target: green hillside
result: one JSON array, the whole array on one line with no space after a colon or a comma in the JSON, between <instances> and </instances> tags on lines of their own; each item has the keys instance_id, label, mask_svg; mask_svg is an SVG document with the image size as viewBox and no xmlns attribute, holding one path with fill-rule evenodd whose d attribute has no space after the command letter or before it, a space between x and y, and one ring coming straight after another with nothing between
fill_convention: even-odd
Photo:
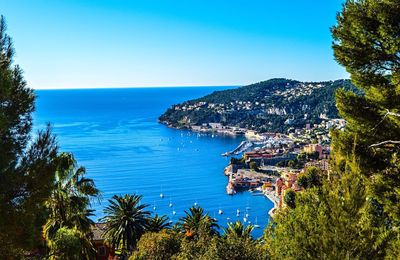
<instances>
[{"instance_id":1,"label":"green hillside","mask_svg":"<svg viewBox=\"0 0 400 260\"><path fill-rule=\"evenodd\" d=\"M269 131L282 132L291 127L302 127L308 123L312 124L321 122L323 118L338 118L338 113L335 103L335 93L338 88L355 89L349 80L341 80L322 82L302 82L285 79L272 79L269 80L231 90L218 91L198 99L187 101L181 104L171 106L164 114L159 117L160 122L178 128L187 128L192 125L199 125L211 122L257 130L263 132Z\"/></svg>"}]
</instances>

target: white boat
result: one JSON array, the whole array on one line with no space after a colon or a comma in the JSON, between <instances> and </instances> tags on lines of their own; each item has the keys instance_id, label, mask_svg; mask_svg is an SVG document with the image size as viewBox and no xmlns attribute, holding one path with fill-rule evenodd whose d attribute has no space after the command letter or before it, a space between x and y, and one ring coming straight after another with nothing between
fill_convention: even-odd
<instances>
[{"instance_id":1,"label":"white boat","mask_svg":"<svg viewBox=\"0 0 400 260\"><path fill-rule=\"evenodd\" d=\"M195 201L194 206L197 206L199 204L196 202Z\"/></svg>"},{"instance_id":2,"label":"white boat","mask_svg":"<svg viewBox=\"0 0 400 260\"><path fill-rule=\"evenodd\" d=\"M176 215L176 211L173 211L172 214L175 215Z\"/></svg>"},{"instance_id":3,"label":"white boat","mask_svg":"<svg viewBox=\"0 0 400 260\"><path fill-rule=\"evenodd\" d=\"M160 193L160 198L164 198L164 194L162 193Z\"/></svg>"},{"instance_id":4,"label":"white boat","mask_svg":"<svg viewBox=\"0 0 400 260\"><path fill-rule=\"evenodd\" d=\"M169 207L172 207L173 205L171 201L169 204Z\"/></svg>"},{"instance_id":5,"label":"white boat","mask_svg":"<svg viewBox=\"0 0 400 260\"><path fill-rule=\"evenodd\" d=\"M256 228L260 228L260 225L258 225L257 217L256 216L255 221L254 227Z\"/></svg>"},{"instance_id":6,"label":"white boat","mask_svg":"<svg viewBox=\"0 0 400 260\"><path fill-rule=\"evenodd\" d=\"M243 219L244 222L247 222L247 218L245 216Z\"/></svg>"},{"instance_id":7,"label":"white boat","mask_svg":"<svg viewBox=\"0 0 400 260\"><path fill-rule=\"evenodd\" d=\"M224 212L220 209L219 208L218 214L222 215L223 213Z\"/></svg>"}]
</instances>

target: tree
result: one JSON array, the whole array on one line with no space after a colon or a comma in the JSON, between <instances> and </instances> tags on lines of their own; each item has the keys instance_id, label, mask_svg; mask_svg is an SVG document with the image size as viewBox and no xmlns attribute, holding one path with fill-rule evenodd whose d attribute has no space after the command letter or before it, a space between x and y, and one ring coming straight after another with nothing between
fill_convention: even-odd
<instances>
[{"instance_id":1,"label":"tree","mask_svg":"<svg viewBox=\"0 0 400 260\"><path fill-rule=\"evenodd\" d=\"M158 260L171 259L172 256L179 253L182 235L174 232L170 232L165 229L159 232L148 232L143 235L140 239L137 245L137 249L134 253L130 258L131 260L140 259L151 259Z\"/></svg>"},{"instance_id":2,"label":"tree","mask_svg":"<svg viewBox=\"0 0 400 260\"><path fill-rule=\"evenodd\" d=\"M136 243L144 233L148 224L148 219L151 213L145 210L149 206L146 204L141 204L142 196L134 194L133 195L127 194L123 196L114 195L109 201L109 205L104 210L105 215L102 219L106 224L106 230L104 234L107 241L109 241L114 248L119 248L126 253L131 253L136 247Z\"/></svg>"},{"instance_id":3,"label":"tree","mask_svg":"<svg viewBox=\"0 0 400 260\"><path fill-rule=\"evenodd\" d=\"M258 171L259 167L258 169L258 164L257 163L253 161L254 162L250 162L249 166L251 170Z\"/></svg>"},{"instance_id":4,"label":"tree","mask_svg":"<svg viewBox=\"0 0 400 260\"><path fill-rule=\"evenodd\" d=\"M90 241L91 226L95 223L89 218L93 215L92 211L88 208L92 199L98 198L100 192L96 187L93 180L85 177L86 172L84 167L78 167L73 155L68 153L61 153L56 160L57 164L56 175L51 195L46 204L49 214L47 221L44 227L44 236L48 241L50 245L54 244L53 241L59 229L64 228L68 228L80 233L80 237L86 240L80 249L87 258L94 253L94 247Z\"/></svg>"},{"instance_id":5,"label":"tree","mask_svg":"<svg viewBox=\"0 0 400 260\"><path fill-rule=\"evenodd\" d=\"M9 255L14 256L18 251L31 248L40 242L40 230L43 223L43 204L50 194L54 176L55 168L54 160L57 154L57 145L49 127L43 131L39 132L35 140L31 140L32 114L35 108L34 104L35 96L33 91L28 88L21 69L13 64L14 51L11 38L7 35L5 19L1 15L0 22L0 213L0 255L5 256Z\"/></svg>"},{"instance_id":6,"label":"tree","mask_svg":"<svg viewBox=\"0 0 400 260\"><path fill-rule=\"evenodd\" d=\"M292 209L296 207L296 192L291 189L289 189L285 191L284 200L285 206L286 204L289 208L293 208Z\"/></svg>"},{"instance_id":7,"label":"tree","mask_svg":"<svg viewBox=\"0 0 400 260\"><path fill-rule=\"evenodd\" d=\"M363 91L363 95L359 95L352 92L338 91L336 99L339 113L347 122L346 131L342 132L338 131L333 134L333 147L336 165L349 160L354 155L359 160L361 174L367 176L372 196L378 201L393 218L400 221L400 212L389 206L396 204L400 199L400 181L396 174L386 174L396 171L394 163L400 151L400 49L400 15L400 4L397 0L377 1L373 0L353 1L348 0L345 4L342 12L337 16L338 23L332 30L334 41L333 47L336 60L345 67L350 74L354 84Z\"/></svg>"},{"instance_id":8,"label":"tree","mask_svg":"<svg viewBox=\"0 0 400 260\"><path fill-rule=\"evenodd\" d=\"M146 228L146 231L149 232L159 232L163 230L164 229L169 229L171 226L171 222L170 224L169 219L166 215L158 216L157 213L154 217L150 217L148 220L148 224Z\"/></svg>"},{"instance_id":9,"label":"tree","mask_svg":"<svg viewBox=\"0 0 400 260\"><path fill-rule=\"evenodd\" d=\"M310 188L315 186L319 186L322 184L321 180L322 170L316 167L308 167L304 173L299 174L297 182L299 186L305 189Z\"/></svg>"},{"instance_id":10,"label":"tree","mask_svg":"<svg viewBox=\"0 0 400 260\"><path fill-rule=\"evenodd\" d=\"M61 227L63 228L58 229L50 243L51 250L49 259L64 259L68 260L89 259L93 259L94 255L82 250L83 247L89 247L84 244L90 243L82 233L74 228L70 229L65 227Z\"/></svg>"},{"instance_id":11,"label":"tree","mask_svg":"<svg viewBox=\"0 0 400 260\"><path fill-rule=\"evenodd\" d=\"M274 217L274 221L266 231L264 238L267 250L273 259L383 259L395 233L385 215L381 214L382 210L374 201L368 198L365 185L365 177L359 174L359 169L347 166L347 174L340 179L335 179L331 181L325 180L322 186L308 189L296 195L296 207L290 210L279 211Z\"/></svg>"},{"instance_id":12,"label":"tree","mask_svg":"<svg viewBox=\"0 0 400 260\"><path fill-rule=\"evenodd\" d=\"M234 236L230 236L232 237L223 238L216 240L218 241L216 249L212 258L208 259L219 259L240 260L248 260L246 259L256 260L269 259L267 253L261 246L259 242L248 238Z\"/></svg>"},{"instance_id":13,"label":"tree","mask_svg":"<svg viewBox=\"0 0 400 260\"><path fill-rule=\"evenodd\" d=\"M224 229L224 237L233 237L231 236L242 238L249 239L253 238L251 237L251 233L254 229L254 226L250 225L246 226L245 227L241 221L237 221L234 223L228 223L228 227Z\"/></svg>"},{"instance_id":14,"label":"tree","mask_svg":"<svg viewBox=\"0 0 400 260\"><path fill-rule=\"evenodd\" d=\"M217 221L213 219L205 213L203 208L194 206L189 209L189 212L185 210L185 216L179 220L179 224L183 232L185 232L186 237L198 239L200 236L208 234L218 234L217 230L219 227L216 222Z\"/></svg>"}]
</instances>

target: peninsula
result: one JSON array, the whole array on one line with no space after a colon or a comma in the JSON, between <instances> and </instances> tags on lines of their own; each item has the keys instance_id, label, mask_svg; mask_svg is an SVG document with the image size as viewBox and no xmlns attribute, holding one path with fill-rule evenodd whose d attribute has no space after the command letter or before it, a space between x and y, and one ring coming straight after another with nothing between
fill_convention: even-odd
<instances>
[{"instance_id":1,"label":"peninsula","mask_svg":"<svg viewBox=\"0 0 400 260\"><path fill-rule=\"evenodd\" d=\"M337 89L342 88L349 90L357 91L349 80L341 80L321 82L303 82L285 79L271 79L261 82L231 90L218 91L200 98L173 105L163 114L159 118L160 122L174 128L183 128L198 131L217 131L230 134L242 134L247 130L254 130L260 132L276 132L283 133L292 128L303 128L308 124L318 124L329 118L338 118L338 113L335 103L335 93Z\"/></svg>"}]
</instances>

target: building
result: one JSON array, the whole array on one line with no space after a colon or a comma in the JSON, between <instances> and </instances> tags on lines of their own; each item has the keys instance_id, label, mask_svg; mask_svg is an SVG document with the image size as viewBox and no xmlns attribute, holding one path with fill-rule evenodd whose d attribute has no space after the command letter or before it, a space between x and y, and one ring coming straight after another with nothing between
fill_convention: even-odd
<instances>
[{"instance_id":1,"label":"building","mask_svg":"<svg viewBox=\"0 0 400 260\"><path fill-rule=\"evenodd\" d=\"M93 244L95 245L96 253L96 260L111 260L116 259L115 253L114 250L105 243L104 235L105 229L105 224L103 223L94 223L96 224L92 227L93 239Z\"/></svg>"},{"instance_id":2,"label":"building","mask_svg":"<svg viewBox=\"0 0 400 260\"><path fill-rule=\"evenodd\" d=\"M305 165L305 168L310 167L315 167L319 168L323 171L328 171L329 169L329 164L328 160L324 159L325 160L319 160L307 162Z\"/></svg>"},{"instance_id":3,"label":"building","mask_svg":"<svg viewBox=\"0 0 400 260\"><path fill-rule=\"evenodd\" d=\"M311 153L318 152L319 156L319 159L323 159L326 155L326 154L322 145L318 144L310 144L304 147L304 152L309 153Z\"/></svg>"}]
</instances>

